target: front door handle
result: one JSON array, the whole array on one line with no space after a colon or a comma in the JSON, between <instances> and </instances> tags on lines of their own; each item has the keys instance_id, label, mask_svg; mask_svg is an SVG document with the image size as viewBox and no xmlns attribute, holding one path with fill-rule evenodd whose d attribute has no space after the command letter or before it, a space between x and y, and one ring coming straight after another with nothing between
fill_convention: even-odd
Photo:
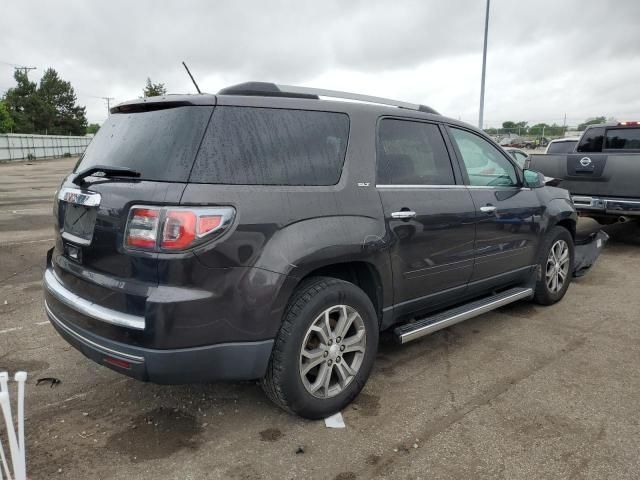
<instances>
[{"instance_id":1,"label":"front door handle","mask_svg":"<svg viewBox=\"0 0 640 480\"><path fill-rule=\"evenodd\" d=\"M416 217L416 212L414 211L407 210L404 210L400 211L391 213L391 217L395 219L410 219Z\"/></svg>"},{"instance_id":2,"label":"front door handle","mask_svg":"<svg viewBox=\"0 0 640 480\"><path fill-rule=\"evenodd\" d=\"M496 206L491 205L488 205L480 207L480 211L483 213L488 214L496 212L497 208Z\"/></svg>"}]
</instances>

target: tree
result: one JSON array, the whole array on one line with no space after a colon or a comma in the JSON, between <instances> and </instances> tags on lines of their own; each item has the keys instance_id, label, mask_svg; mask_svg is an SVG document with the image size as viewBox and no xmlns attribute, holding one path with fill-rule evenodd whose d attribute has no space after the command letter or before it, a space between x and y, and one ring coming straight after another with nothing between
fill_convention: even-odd
<instances>
[{"instance_id":1,"label":"tree","mask_svg":"<svg viewBox=\"0 0 640 480\"><path fill-rule=\"evenodd\" d=\"M166 95L167 92L164 83L159 83L155 84L150 81L152 80L148 77L146 82L146 86L144 87L143 92L144 97L161 96Z\"/></svg>"},{"instance_id":2,"label":"tree","mask_svg":"<svg viewBox=\"0 0 640 480\"><path fill-rule=\"evenodd\" d=\"M586 120L585 122L578 125L578 131L583 131L585 130L587 126L597 124L605 123L606 121L606 117L604 116L600 116L596 117L593 117Z\"/></svg>"},{"instance_id":3,"label":"tree","mask_svg":"<svg viewBox=\"0 0 640 480\"><path fill-rule=\"evenodd\" d=\"M12 118L4 102L0 101L0 133L8 133L12 131L14 127L14 123Z\"/></svg>"},{"instance_id":4,"label":"tree","mask_svg":"<svg viewBox=\"0 0 640 480\"><path fill-rule=\"evenodd\" d=\"M14 131L21 133L38 133L72 135L84 135L87 124L85 108L76 104L77 100L74 89L69 82L62 80L54 69L50 68L45 71L39 85L30 81L26 72L18 70L14 73L17 86L7 91L3 100L14 123Z\"/></svg>"},{"instance_id":5,"label":"tree","mask_svg":"<svg viewBox=\"0 0 640 480\"><path fill-rule=\"evenodd\" d=\"M88 125L86 129L86 134L96 134L98 131L100 127L100 125L96 123L92 123Z\"/></svg>"},{"instance_id":6,"label":"tree","mask_svg":"<svg viewBox=\"0 0 640 480\"><path fill-rule=\"evenodd\" d=\"M61 134L84 135L87 127L86 108L76 105L77 99L73 88L69 82L62 80L54 69L48 68L40 81L38 92L42 108L41 112L36 123L36 129L40 132L44 131L50 134Z\"/></svg>"},{"instance_id":7,"label":"tree","mask_svg":"<svg viewBox=\"0 0 640 480\"><path fill-rule=\"evenodd\" d=\"M516 122L510 121L506 121L502 123L502 128L508 131L507 133L514 133L527 134L527 123L529 122L524 121Z\"/></svg>"},{"instance_id":8,"label":"tree","mask_svg":"<svg viewBox=\"0 0 640 480\"><path fill-rule=\"evenodd\" d=\"M36 119L41 109L40 102L37 96L37 83L29 81L26 71L16 70L14 73L14 78L16 82L16 87L9 89L5 94L3 101L12 119L14 131L21 133L36 133L35 127Z\"/></svg>"},{"instance_id":9,"label":"tree","mask_svg":"<svg viewBox=\"0 0 640 480\"><path fill-rule=\"evenodd\" d=\"M555 124L549 125L545 123L540 123L529 127L529 135L537 137L541 136L548 137L554 137L563 136L566 130L566 127Z\"/></svg>"}]
</instances>

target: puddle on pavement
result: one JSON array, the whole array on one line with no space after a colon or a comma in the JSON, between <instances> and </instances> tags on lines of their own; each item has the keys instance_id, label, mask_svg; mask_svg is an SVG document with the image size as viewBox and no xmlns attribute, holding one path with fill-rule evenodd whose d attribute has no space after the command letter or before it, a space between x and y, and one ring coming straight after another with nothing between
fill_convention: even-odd
<instances>
[{"instance_id":1,"label":"puddle on pavement","mask_svg":"<svg viewBox=\"0 0 640 480\"><path fill-rule=\"evenodd\" d=\"M263 441L270 442L274 442L278 440L283 437L283 433L278 429L274 428L270 428L259 432L260 438Z\"/></svg>"},{"instance_id":2,"label":"puddle on pavement","mask_svg":"<svg viewBox=\"0 0 640 480\"><path fill-rule=\"evenodd\" d=\"M194 416L179 410L161 407L140 415L132 420L126 429L111 436L107 441L106 448L119 454L127 454L132 462L136 463L154 459L163 458L181 449L195 449L198 445L195 437L201 433L202 428Z\"/></svg>"}]
</instances>

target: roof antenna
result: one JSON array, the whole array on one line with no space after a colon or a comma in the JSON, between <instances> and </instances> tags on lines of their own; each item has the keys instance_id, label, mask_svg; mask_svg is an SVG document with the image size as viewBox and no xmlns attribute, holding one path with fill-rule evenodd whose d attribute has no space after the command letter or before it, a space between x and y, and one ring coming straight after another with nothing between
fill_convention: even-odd
<instances>
[{"instance_id":1,"label":"roof antenna","mask_svg":"<svg viewBox=\"0 0 640 480\"><path fill-rule=\"evenodd\" d=\"M189 69L184 61L182 63L195 87L199 95L200 94L202 93L197 84L194 78Z\"/></svg>"}]
</instances>

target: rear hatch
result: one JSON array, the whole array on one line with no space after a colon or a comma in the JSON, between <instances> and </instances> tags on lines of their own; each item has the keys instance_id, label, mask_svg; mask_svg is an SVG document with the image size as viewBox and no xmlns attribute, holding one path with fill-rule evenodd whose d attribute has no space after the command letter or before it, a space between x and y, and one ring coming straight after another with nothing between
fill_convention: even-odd
<instances>
[{"instance_id":1,"label":"rear hatch","mask_svg":"<svg viewBox=\"0 0 640 480\"><path fill-rule=\"evenodd\" d=\"M128 216L132 205L178 205L190 174L194 159L213 110L213 105L188 105L176 102L132 104L110 115L56 195L55 211L56 223L56 244L52 256L55 273L65 287L81 297L106 307L138 315L144 315L144 300L149 288L158 284L158 254L153 252L132 252L125 248L125 234ZM116 173L99 176L101 172L74 183L78 175L94 167L111 167ZM137 173L135 177L118 176L117 170L124 167Z\"/></svg>"}]
</instances>

